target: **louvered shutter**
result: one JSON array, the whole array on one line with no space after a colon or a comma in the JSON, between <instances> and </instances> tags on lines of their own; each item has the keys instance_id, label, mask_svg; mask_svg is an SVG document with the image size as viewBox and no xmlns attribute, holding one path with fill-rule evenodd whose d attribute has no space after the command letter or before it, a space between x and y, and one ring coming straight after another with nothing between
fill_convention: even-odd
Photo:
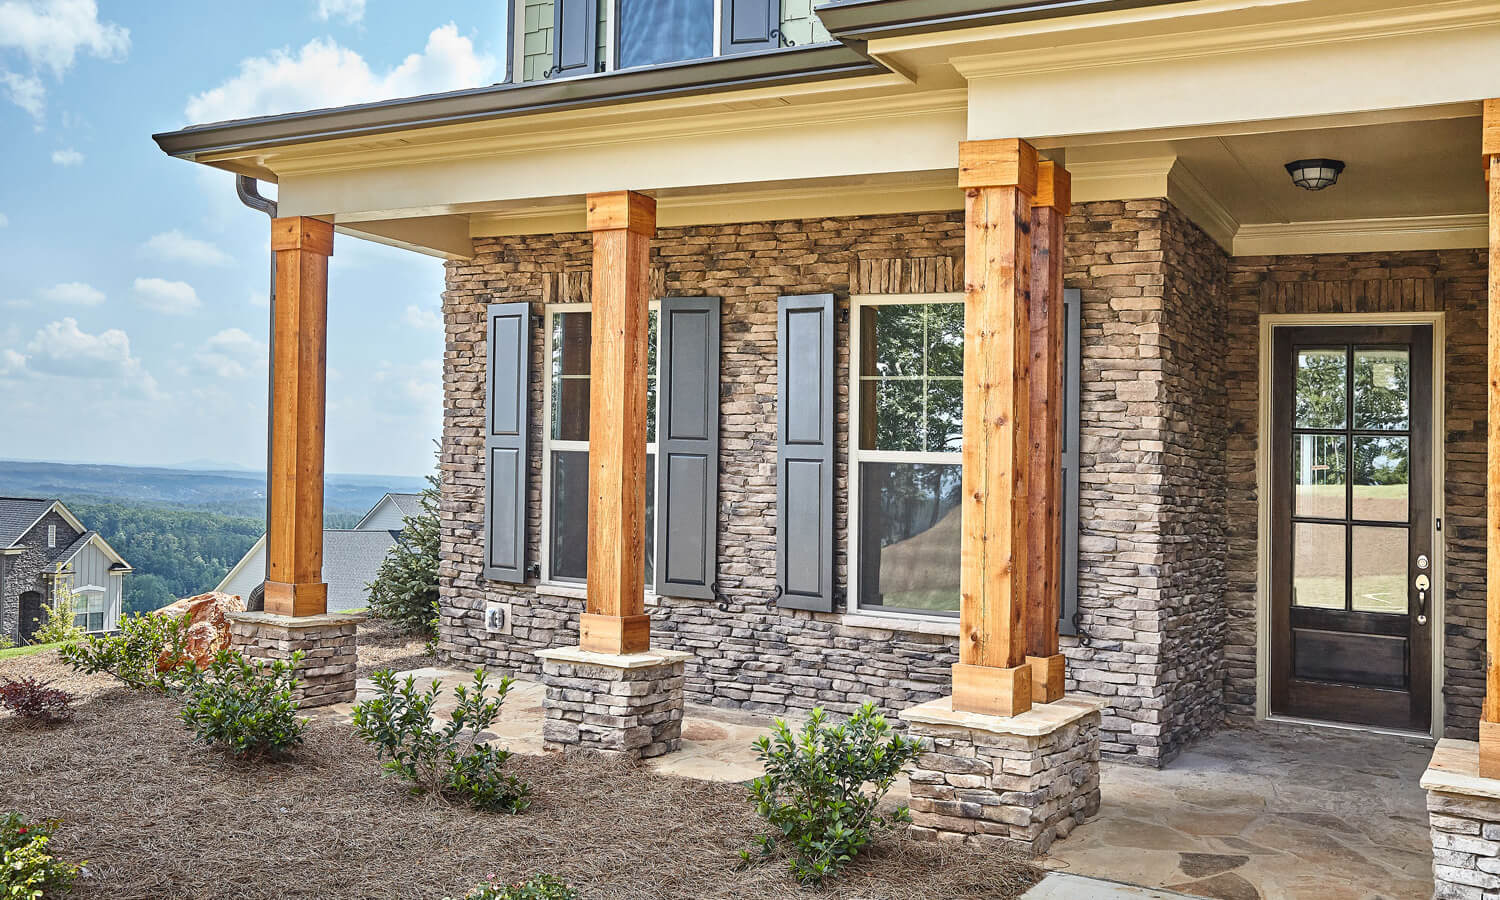
<instances>
[{"instance_id":1,"label":"louvered shutter","mask_svg":"<svg viewBox=\"0 0 1500 900\"><path fill-rule=\"evenodd\" d=\"M553 37L554 45L554 63L550 77L557 78L592 73L597 70L598 44L597 36L599 0L555 0Z\"/></svg>"},{"instance_id":2,"label":"louvered shutter","mask_svg":"<svg viewBox=\"0 0 1500 900\"><path fill-rule=\"evenodd\" d=\"M660 303L659 333L660 359L657 437L656 545L655 590L658 595L711 599L716 574L719 426L719 297L665 298Z\"/></svg>"},{"instance_id":3,"label":"louvered shutter","mask_svg":"<svg viewBox=\"0 0 1500 900\"><path fill-rule=\"evenodd\" d=\"M779 47L780 0L723 0L721 51L725 55L755 50Z\"/></svg>"},{"instance_id":4,"label":"louvered shutter","mask_svg":"<svg viewBox=\"0 0 1500 900\"><path fill-rule=\"evenodd\" d=\"M830 294L779 297L778 305L778 370L777 557L781 607L828 611L833 609L834 378L835 374L834 324L834 297Z\"/></svg>"},{"instance_id":5,"label":"louvered shutter","mask_svg":"<svg viewBox=\"0 0 1500 900\"><path fill-rule=\"evenodd\" d=\"M529 304L525 303L490 304L487 309L487 364L485 424L485 544L484 577L512 583L525 582L525 553L528 456Z\"/></svg>"}]
</instances>

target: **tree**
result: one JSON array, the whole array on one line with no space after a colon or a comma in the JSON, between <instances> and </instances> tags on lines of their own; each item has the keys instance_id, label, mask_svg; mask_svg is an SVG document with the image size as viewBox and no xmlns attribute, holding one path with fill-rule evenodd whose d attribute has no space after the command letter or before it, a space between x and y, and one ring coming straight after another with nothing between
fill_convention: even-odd
<instances>
[{"instance_id":1,"label":"tree","mask_svg":"<svg viewBox=\"0 0 1500 900\"><path fill-rule=\"evenodd\" d=\"M438 513L439 483L435 476L427 476L428 486L420 495L422 513L404 518L402 534L388 552L369 588L371 615L396 622L406 628L429 636L435 635L438 613L438 580L440 529Z\"/></svg>"},{"instance_id":2,"label":"tree","mask_svg":"<svg viewBox=\"0 0 1500 900\"><path fill-rule=\"evenodd\" d=\"M32 642L39 644L66 643L82 637L86 632L75 624L75 612L79 598L73 587L73 570L59 562L54 570L44 575L49 584L50 602L43 605L44 620L32 636Z\"/></svg>"}]
</instances>

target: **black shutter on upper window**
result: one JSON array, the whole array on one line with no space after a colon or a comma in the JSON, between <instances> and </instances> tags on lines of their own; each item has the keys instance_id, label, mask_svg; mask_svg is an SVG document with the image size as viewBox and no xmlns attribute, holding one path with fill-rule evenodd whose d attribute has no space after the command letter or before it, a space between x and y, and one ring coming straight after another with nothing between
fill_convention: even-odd
<instances>
[{"instance_id":1,"label":"black shutter on upper window","mask_svg":"<svg viewBox=\"0 0 1500 900\"><path fill-rule=\"evenodd\" d=\"M655 591L659 595L712 600L716 573L719 431L719 347L720 299L715 297L661 299L659 317L660 360L657 435L656 546Z\"/></svg>"},{"instance_id":2,"label":"black shutter on upper window","mask_svg":"<svg viewBox=\"0 0 1500 900\"><path fill-rule=\"evenodd\" d=\"M530 322L529 304L523 302L488 305L487 350L485 428L485 553L483 571L485 578L513 583L525 583L526 510L528 489L528 401Z\"/></svg>"},{"instance_id":3,"label":"black shutter on upper window","mask_svg":"<svg viewBox=\"0 0 1500 900\"><path fill-rule=\"evenodd\" d=\"M834 379L835 375L834 296L830 294L782 297L778 301L777 561L782 607L826 611L833 610Z\"/></svg>"},{"instance_id":4,"label":"black shutter on upper window","mask_svg":"<svg viewBox=\"0 0 1500 900\"><path fill-rule=\"evenodd\" d=\"M724 55L778 47L780 43L780 0L723 0L721 51Z\"/></svg>"},{"instance_id":5,"label":"black shutter on upper window","mask_svg":"<svg viewBox=\"0 0 1500 900\"><path fill-rule=\"evenodd\" d=\"M554 61L550 77L564 77L593 73L598 69L598 0L555 0L553 37Z\"/></svg>"}]
</instances>

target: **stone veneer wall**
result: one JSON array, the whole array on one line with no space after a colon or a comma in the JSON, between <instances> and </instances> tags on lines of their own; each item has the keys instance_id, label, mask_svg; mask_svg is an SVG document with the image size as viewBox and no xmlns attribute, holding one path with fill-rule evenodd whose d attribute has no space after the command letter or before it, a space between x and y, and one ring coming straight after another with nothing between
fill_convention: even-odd
<instances>
[{"instance_id":1,"label":"stone veneer wall","mask_svg":"<svg viewBox=\"0 0 1500 900\"><path fill-rule=\"evenodd\" d=\"M49 560L57 552L75 542L83 534L71 526L58 512L52 511L42 518L16 545L27 552L11 556L0 556L0 565L5 567L0 583L0 635L14 641L19 641L20 594L33 590L42 592L44 604L49 601L47 580L41 576L53 568ZM52 550L47 547L48 525L57 525L57 548Z\"/></svg>"},{"instance_id":2,"label":"stone veneer wall","mask_svg":"<svg viewBox=\"0 0 1500 900\"><path fill-rule=\"evenodd\" d=\"M1500 895L1500 801L1487 798L1428 791L1428 807L1433 850L1434 900L1483 900Z\"/></svg>"},{"instance_id":3,"label":"stone veneer wall","mask_svg":"<svg viewBox=\"0 0 1500 900\"><path fill-rule=\"evenodd\" d=\"M1083 529L1080 591L1089 648L1065 638L1071 663L1070 689L1107 697L1101 748L1106 755L1157 764L1218 718L1216 579L1214 540L1219 541L1222 469L1212 458L1223 429L1171 423L1191 407L1214 408L1213 367L1223 346L1192 347L1213 329L1217 295L1206 287L1222 267L1221 255L1164 200L1079 205L1068 221L1067 285L1084 290ZM850 624L840 615L775 609L775 489L776 299L781 294L962 291L963 213L937 213L660 229L652 247L652 289L659 294L720 296L722 303L719 583L731 606L722 614L712 602L661 597L652 609L654 646L691 651L686 688L687 701L782 714L818 705L846 714L868 699L888 714L947 693L957 638L936 629L929 633ZM445 321L441 652L445 659L537 673L533 649L576 645L580 599L485 580L481 575L485 304L525 300L540 315L548 302L587 300L592 245L587 233L480 239L475 259L448 263ZM847 322L837 324L836 585L846 587ZM543 332L532 333L532 427L528 559L540 560ZM487 634L482 615L486 600L513 602L510 635ZM1169 503L1160 496L1167 485L1193 484L1197 493Z\"/></svg>"},{"instance_id":4,"label":"stone veneer wall","mask_svg":"<svg viewBox=\"0 0 1500 900\"><path fill-rule=\"evenodd\" d=\"M1474 737L1484 691L1483 662L1485 631L1486 319L1487 264L1484 249L1236 258L1230 262L1231 289L1229 334L1223 377L1229 392L1229 543L1226 599L1228 630L1225 654L1225 703L1233 716L1251 717L1255 710L1257 537L1256 457L1259 438L1259 318L1261 314L1441 310L1446 313L1445 396L1446 509L1443 526L1446 550L1445 696L1449 737Z\"/></svg>"}]
</instances>

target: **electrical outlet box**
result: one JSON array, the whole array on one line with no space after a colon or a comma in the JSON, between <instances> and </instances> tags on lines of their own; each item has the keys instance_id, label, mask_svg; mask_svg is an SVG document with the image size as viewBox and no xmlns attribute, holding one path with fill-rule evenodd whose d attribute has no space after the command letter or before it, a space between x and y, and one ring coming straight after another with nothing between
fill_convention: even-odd
<instances>
[{"instance_id":1,"label":"electrical outlet box","mask_svg":"<svg viewBox=\"0 0 1500 900\"><path fill-rule=\"evenodd\" d=\"M500 602L487 602L484 611L484 621L487 632L494 634L510 634L512 629L511 624L511 604Z\"/></svg>"}]
</instances>

